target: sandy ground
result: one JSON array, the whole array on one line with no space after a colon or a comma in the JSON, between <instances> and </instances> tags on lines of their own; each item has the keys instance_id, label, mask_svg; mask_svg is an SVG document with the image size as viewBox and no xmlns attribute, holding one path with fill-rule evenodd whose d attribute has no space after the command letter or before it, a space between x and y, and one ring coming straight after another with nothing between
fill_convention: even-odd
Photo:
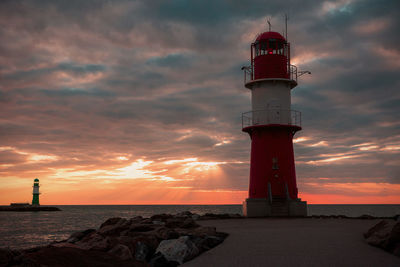
<instances>
[{"instance_id":1,"label":"sandy ground","mask_svg":"<svg viewBox=\"0 0 400 267\"><path fill-rule=\"evenodd\" d=\"M229 237L220 245L204 253L198 257L184 264L185 267L194 266L317 266L377 266L381 267L400 266L400 258L390 254L378 248L368 245L364 240L362 234L380 220L337 219L296 218L295 219L264 218L260 219L238 219L199 221L202 226L215 226L217 230L229 233Z\"/></svg>"}]
</instances>

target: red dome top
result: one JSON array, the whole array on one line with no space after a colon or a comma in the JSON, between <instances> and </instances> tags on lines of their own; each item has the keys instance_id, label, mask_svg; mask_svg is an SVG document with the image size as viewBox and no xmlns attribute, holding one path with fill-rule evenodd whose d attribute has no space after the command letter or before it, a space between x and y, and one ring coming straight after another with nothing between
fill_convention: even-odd
<instances>
[{"instance_id":1,"label":"red dome top","mask_svg":"<svg viewBox=\"0 0 400 267\"><path fill-rule=\"evenodd\" d=\"M270 31L271 32L265 32L261 34L258 35L256 39L256 41L264 40L269 39L279 39L285 41L286 41L284 37L279 33L278 32L274 32Z\"/></svg>"}]
</instances>

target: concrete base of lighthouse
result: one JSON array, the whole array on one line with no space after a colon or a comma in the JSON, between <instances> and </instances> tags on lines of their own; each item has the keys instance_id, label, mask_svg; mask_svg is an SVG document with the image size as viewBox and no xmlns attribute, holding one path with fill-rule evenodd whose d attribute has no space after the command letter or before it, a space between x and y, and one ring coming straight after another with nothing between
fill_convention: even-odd
<instances>
[{"instance_id":1,"label":"concrete base of lighthouse","mask_svg":"<svg viewBox=\"0 0 400 267\"><path fill-rule=\"evenodd\" d=\"M295 200L275 201L270 202L268 199L261 199L247 198L243 203L243 215L247 217L284 217L288 216L299 217L303 217L307 216L307 202L300 199Z\"/></svg>"}]
</instances>

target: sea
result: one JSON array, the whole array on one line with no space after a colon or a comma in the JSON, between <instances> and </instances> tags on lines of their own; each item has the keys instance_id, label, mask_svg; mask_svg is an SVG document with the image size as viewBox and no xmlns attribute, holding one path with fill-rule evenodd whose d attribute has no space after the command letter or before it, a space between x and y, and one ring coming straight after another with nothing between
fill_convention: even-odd
<instances>
[{"instance_id":1,"label":"sea","mask_svg":"<svg viewBox=\"0 0 400 267\"><path fill-rule=\"evenodd\" d=\"M54 241L60 241L69 237L72 233L92 228L98 228L107 218L116 217L131 218L135 216L149 217L155 214L159 214L163 213L174 214L185 211L190 211L202 215L208 213L213 213L217 214L228 213L242 214L242 205L75 205L71 206L63 205L57 206L62 211L45 212L47 211L33 212L0 212L0 248L23 249L39 246L46 245ZM351 217L357 217L363 215L369 215L377 217L391 217L400 214L400 205L334 205L308 204L308 215L345 215Z\"/></svg>"}]
</instances>

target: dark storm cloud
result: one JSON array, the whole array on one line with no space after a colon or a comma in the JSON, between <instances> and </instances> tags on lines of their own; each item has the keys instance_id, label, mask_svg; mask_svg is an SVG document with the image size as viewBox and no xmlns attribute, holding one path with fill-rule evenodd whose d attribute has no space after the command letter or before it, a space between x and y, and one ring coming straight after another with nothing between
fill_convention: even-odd
<instances>
[{"instance_id":1,"label":"dark storm cloud","mask_svg":"<svg viewBox=\"0 0 400 267\"><path fill-rule=\"evenodd\" d=\"M249 64L249 46L257 33L266 30L266 18L271 15L274 31L283 29L283 13L289 13L289 39L292 44L294 59L301 69L311 70L312 77L302 77L292 93L293 109L303 111L303 130L295 137L308 137L307 141L295 144L299 186L306 191L315 192L308 184L321 177L330 178L329 183L400 183L398 160L400 156L400 125L396 119L400 113L399 72L400 65L398 1L340 1L336 2L306 1L220 1L1 1L0 6L0 146L14 149L2 151L2 160L6 165L22 161L27 157L15 151L54 156L58 159L39 166L55 168L78 166L83 170L107 167L123 167L109 159L124 154L132 161L142 158L162 164L162 159L169 160L195 157L202 161L228 162L220 166L228 178L216 188L246 190L250 144L248 136L241 132L241 113L250 110L249 91L243 87L241 66ZM30 170L27 165L7 167L7 175L13 174L11 168ZM200 188L212 189L203 183ZM318 180L322 185L327 180Z\"/></svg>"}]
</instances>

